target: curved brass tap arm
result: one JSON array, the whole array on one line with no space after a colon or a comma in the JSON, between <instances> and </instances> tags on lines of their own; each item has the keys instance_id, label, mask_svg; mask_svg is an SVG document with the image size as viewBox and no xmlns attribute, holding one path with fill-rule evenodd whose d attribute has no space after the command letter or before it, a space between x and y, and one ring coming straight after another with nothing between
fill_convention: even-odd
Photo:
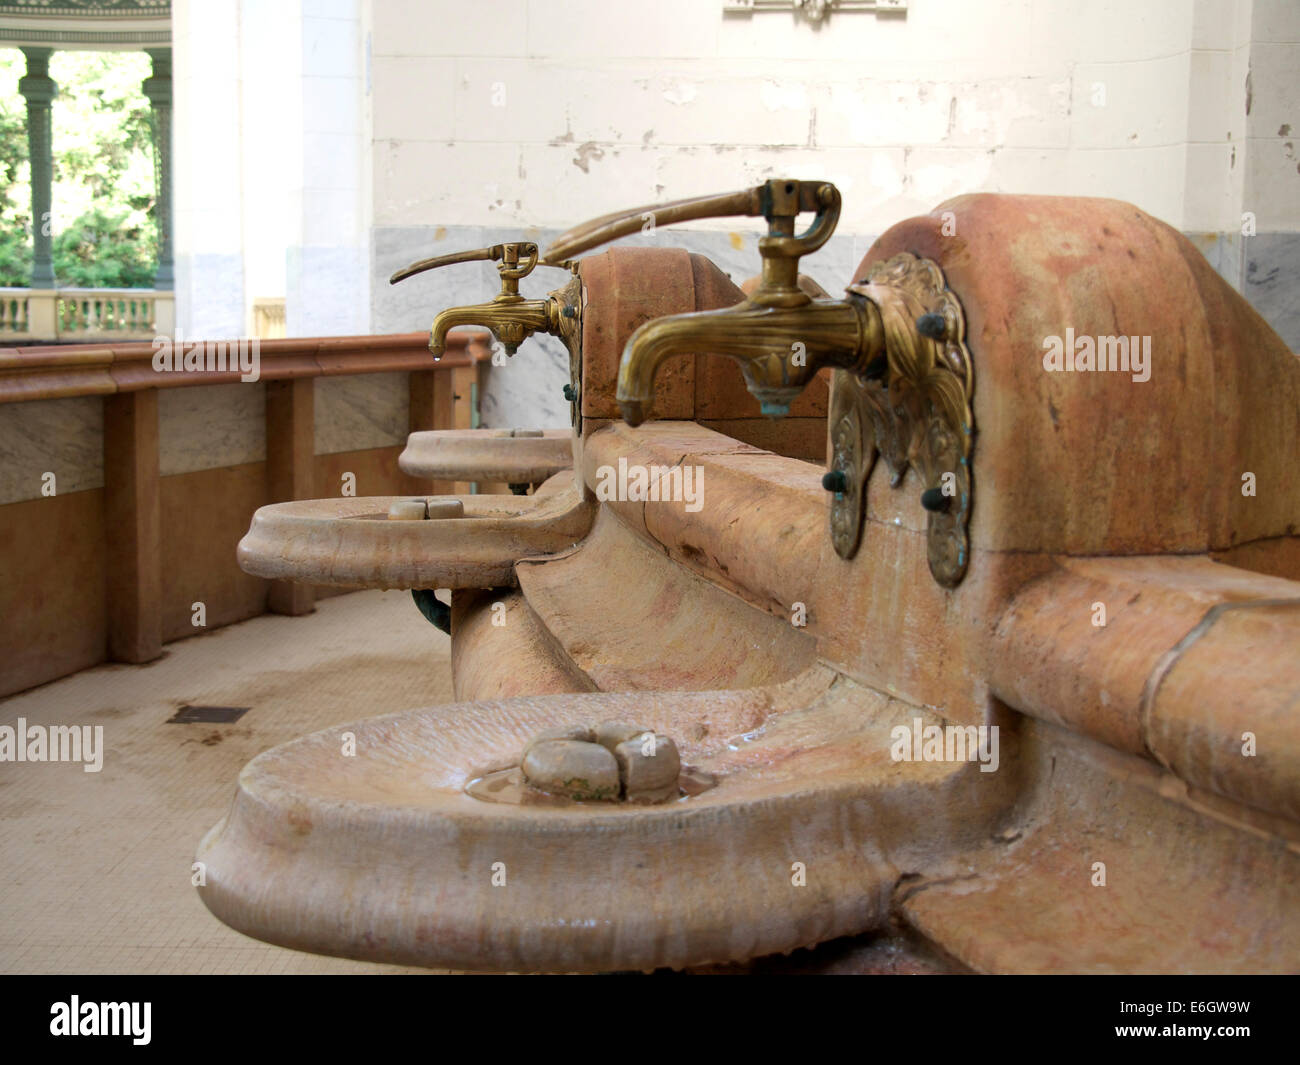
<instances>
[{"instance_id":1,"label":"curved brass tap arm","mask_svg":"<svg viewBox=\"0 0 1300 1065\"><path fill-rule=\"evenodd\" d=\"M841 195L830 182L775 179L739 192L681 200L655 207L636 208L595 219L564 233L546 253L551 256L569 256L630 233L649 218L657 225L724 215L764 216L769 233L758 241L763 266L758 287L744 302L724 310L667 316L644 324L627 342L620 365L617 397L626 422L635 426L645 419L658 366L668 357L688 352L728 355L740 364L748 385L770 417L787 414L790 403L823 366L834 365L865 373L870 362L882 352L880 322L870 302L859 297L841 301L812 298L798 283L800 258L821 248L833 233L841 211ZM812 223L803 233L795 234L795 220L803 212L816 212Z\"/></svg>"},{"instance_id":2,"label":"curved brass tap arm","mask_svg":"<svg viewBox=\"0 0 1300 1065\"><path fill-rule=\"evenodd\" d=\"M576 263L540 259L537 244L532 242L507 242L485 248L453 253L414 262L393 274L389 284L395 284L417 274L447 266L479 261L496 261L502 289L490 303L446 309L437 315L432 326L429 347L436 360L445 352L446 333L452 328L463 325L482 325L489 329L503 345L507 354L512 356L527 337L538 332L559 336L572 351L572 342L576 339L580 287L575 276L565 288L552 292L543 300L526 300L519 293L519 281L539 265L565 269L576 275Z\"/></svg>"},{"instance_id":3,"label":"curved brass tap arm","mask_svg":"<svg viewBox=\"0 0 1300 1065\"><path fill-rule=\"evenodd\" d=\"M416 274L446 266L477 261L501 261L498 271L503 280L514 280L516 289L518 279L528 276L537 265L546 266L574 271L577 263L550 258L539 260L537 244L531 242L512 242L494 245L486 248L463 251L416 261L396 272L390 278L390 284L395 284ZM521 254L525 256L524 263L520 263L519 258Z\"/></svg>"},{"instance_id":4,"label":"curved brass tap arm","mask_svg":"<svg viewBox=\"0 0 1300 1065\"><path fill-rule=\"evenodd\" d=\"M811 299L797 285L799 257L817 251L835 231L842 203L838 188L827 182L775 179L753 188L734 193L685 199L655 206L646 206L603 216L566 231L546 252L548 259L567 258L641 229L649 223L656 227L707 218L735 216L765 217L770 233L758 241L764 267L759 288L749 297L749 302L770 306L797 306ZM794 221L800 213L816 211L814 221L803 234L794 235Z\"/></svg>"},{"instance_id":5,"label":"curved brass tap arm","mask_svg":"<svg viewBox=\"0 0 1300 1065\"><path fill-rule=\"evenodd\" d=\"M645 229L647 225L664 226L705 218L732 216L755 216L762 213L756 189L716 196L696 197L619 211L590 220L565 232L547 249L547 256L567 258L622 237Z\"/></svg>"}]
</instances>

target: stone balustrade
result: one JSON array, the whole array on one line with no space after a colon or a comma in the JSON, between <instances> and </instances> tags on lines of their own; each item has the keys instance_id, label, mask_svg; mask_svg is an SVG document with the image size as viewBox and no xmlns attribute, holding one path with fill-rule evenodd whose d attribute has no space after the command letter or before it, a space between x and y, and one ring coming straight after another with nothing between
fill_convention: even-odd
<instances>
[{"instance_id":1,"label":"stone balustrade","mask_svg":"<svg viewBox=\"0 0 1300 1065\"><path fill-rule=\"evenodd\" d=\"M172 333L175 325L174 294L170 291L147 289L68 288L54 289L9 288L0 288L0 344L39 341L59 342L78 341L88 342L117 340L144 341Z\"/></svg>"}]
</instances>

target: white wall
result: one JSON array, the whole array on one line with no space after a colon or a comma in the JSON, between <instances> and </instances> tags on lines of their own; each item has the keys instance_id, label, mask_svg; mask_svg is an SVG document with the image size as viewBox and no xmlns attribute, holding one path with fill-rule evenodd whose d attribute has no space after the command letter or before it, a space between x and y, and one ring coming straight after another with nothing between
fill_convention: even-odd
<instances>
[{"instance_id":1,"label":"white wall","mask_svg":"<svg viewBox=\"0 0 1300 1065\"><path fill-rule=\"evenodd\" d=\"M173 0L177 322L188 336L237 336L249 333L253 300L286 298L286 324L290 336L369 333L370 131L364 72L364 0Z\"/></svg>"},{"instance_id":2,"label":"white wall","mask_svg":"<svg viewBox=\"0 0 1300 1065\"><path fill-rule=\"evenodd\" d=\"M470 6L456 0L381 0L373 10L376 225L446 224L560 227L619 207L751 184L772 175L831 178L846 194L842 228L873 234L958 192L985 190L1115 196L1131 201L1183 230L1224 230L1238 224L1244 130L1245 61L1253 14L1290 35L1295 0L912 0L905 15L840 12L818 27L781 12L723 17L719 0L491 0Z\"/></svg>"},{"instance_id":3,"label":"white wall","mask_svg":"<svg viewBox=\"0 0 1300 1065\"><path fill-rule=\"evenodd\" d=\"M1300 0L1256 0L1253 12L1249 61L1251 89L1246 129L1249 148L1244 200L1248 208L1258 211L1260 231L1300 231L1300 99Z\"/></svg>"},{"instance_id":4,"label":"white wall","mask_svg":"<svg viewBox=\"0 0 1300 1065\"><path fill-rule=\"evenodd\" d=\"M837 237L808 267L833 288L884 228L958 193L981 190L1109 196L1128 200L1195 236L1216 267L1255 302L1292 343L1300 343L1300 313L1290 279L1300 256L1300 179L1294 130L1300 128L1300 2L1290 0L910 0L906 14L834 13L819 27L785 12L725 17L717 0L175 0L177 264L179 321L189 332L243 332L253 298L286 296L290 335L421 329L443 305L485 301L496 289L490 268L462 267L388 288L387 274L413 257L524 236L545 240L576 222L616 209L755 184L768 176L826 177L840 185L846 201ZM537 339L484 394L497 419L521 420L517 396L545 391L535 425L567 420L567 407L549 394L563 383L563 353ZM701 223L665 238L714 256L738 281L758 270L753 219ZM534 295L557 281L539 273L523 286ZM1258 234L1242 240L1241 218L1249 210ZM520 368L536 362L543 377L533 386Z\"/></svg>"},{"instance_id":5,"label":"white wall","mask_svg":"<svg viewBox=\"0 0 1300 1065\"><path fill-rule=\"evenodd\" d=\"M360 0L301 0L300 71L296 97L301 101L300 136L294 193L295 240L289 247L286 327L290 335L339 335L369 333L370 128L365 73L364 7ZM285 122L285 132L296 131L292 122Z\"/></svg>"},{"instance_id":6,"label":"white wall","mask_svg":"<svg viewBox=\"0 0 1300 1065\"><path fill-rule=\"evenodd\" d=\"M1127 200L1190 234L1221 274L1245 293L1291 343L1300 347L1300 310L1290 281L1300 260L1300 203L1287 140L1277 131L1300 114L1300 0L910 0L905 15L839 12L817 26L786 12L724 17L720 0L374 0L371 11L373 136L372 325L380 331L423 328L441 306L482 302L496 291L491 270L460 266L389 289L387 275L412 258L523 237L545 242L575 223L622 208L749 186L773 176L831 179L845 194L838 234L803 268L833 292L883 230L956 194L981 191L1103 196ZM485 425L567 425L565 353L548 338L533 338L507 367L491 369L482 394ZM738 281L757 273L759 221L737 219L659 232L652 238L708 254ZM523 286L537 295L557 282L540 271ZM1242 215L1254 212L1260 235L1242 238ZM1248 74L1255 98L1247 114Z\"/></svg>"},{"instance_id":7,"label":"white wall","mask_svg":"<svg viewBox=\"0 0 1300 1065\"><path fill-rule=\"evenodd\" d=\"M238 6L234 1L206 3L183 0L173 4L173 157L176 324L188 336L233 337L245 334L241 171L243 148L240 89Z\"/></svg>"},{"instance_id":8,"label":"white wall","mask_svg":"<svg viewBox=\"0 0 1300 1065\"><path fill-rule=\"evenodd\" d=\"M239 5L239 36L240 104L243 128L238 192L241 202L245 308L255 299L284 298L286 291L286 250L298 240L296 187L301 184L301 137L289 133L302 127L303 103L300 88L302 61L301 51L284 46L301 32L302 8L297 0L283 0L276 4L246 2Z\"/></svg>"}]
</instances>

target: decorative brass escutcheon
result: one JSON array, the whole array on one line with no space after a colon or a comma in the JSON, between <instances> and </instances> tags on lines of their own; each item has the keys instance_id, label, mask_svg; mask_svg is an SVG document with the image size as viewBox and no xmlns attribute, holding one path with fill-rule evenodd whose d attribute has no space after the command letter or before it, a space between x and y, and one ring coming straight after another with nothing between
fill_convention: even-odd
<instances>
[{"instance_id":1,"label":"decorative brass escutcheon","mask_svg":"<svg viewBox=\"0 0 1300 1065\"><path fill-rule=\"evenodd\" d=\"M848 292L867 298L878 309L883 327L887 365L868 375L835 370L830 411L831 470L844 473L844 491L835 493L831 507L832 540L838 555L847 559L855 555L861 539L866 505L866 483L878 454L883 456L895 487L902 482L909 466L915 468L923 484L922 501L928 512L928 559L931 573L939 584L951 588L961 582L969 562L968 526L972 501L971 458L974 436L971 396L973 388L972 360L965 342L965 321L961 305L935 262L905 252L871 266L864 281L849 287Z\"/></svg>"}]
</instances>

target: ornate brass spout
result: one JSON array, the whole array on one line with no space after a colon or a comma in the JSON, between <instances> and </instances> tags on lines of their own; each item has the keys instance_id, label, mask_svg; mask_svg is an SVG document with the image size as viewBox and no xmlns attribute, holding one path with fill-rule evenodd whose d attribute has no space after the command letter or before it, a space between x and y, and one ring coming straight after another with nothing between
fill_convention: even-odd
<instances>
[{"instance_id":1,"label":"ornate brass spout","mask_svg":"<svg viewBox=\"0 0 1300 1065\"><path fill-rule=\"evenodd\" d=\"M750 392L759 400L764 415L784 417L794 399L820 369L831 365L863 375L884 350L879 314L869 301L855 295L846 300L814 299L798 285L799 257L819 249L835 230L841 203L839 191L829 183L776 180L734 197L710 197L704 203L741 204L741 212L761 214L769 221L769 234L758 242L763 264L760 285L745 302L724 310L666 317L645 324L628 341L621 361L617 397L626 422L635 426L645 419L657 368L667 356L689 352L724 355L738 362ZM792 234L797 214L816 210L815 220L804 234Z\"/></svg>"},{"instance_id":2,"label":"ornate brass spout","mask_svg":"<svg viewBox=\"0 0 1300 1065\"><path fill-rule=\"evenodd\" d=\"M617 397L624 420L635 427L644 421L651 402L655 375L663 361L673 356L693 352L730 357L739 364L750 392L760 401L762 412L772 418L787 415L790 405L817 372L827 366L841 367L856 373L865 373L870 359L883 350L883 336L877 309L865 298L853 297L845 301L813 300L791 307L758 305L751 299L727 309L662 317L642 325L627 342L620 365Z\"/></svg>"},{"instance_id":3,"label":"ornate brass spout","mask_svg":"<svg viewBox=\"0 0 1300 1065\"><path fill-rule=\"evenodd\" d=\"M558 332L558 325L553 322L553 297L542 300L527 300L517 296L512 303L498 298L490 303L449 308L442 311L435 317L431 328L429 348L437 360L445 353L446 333L457 326L479 325L489 329L502 344L507 354L513 356L521 343L535 332Z\"/></svg>"},{"instance_id":4,"label":"ornate brass spout","mask_svg":"<svg viewBox=\"0 0 1300 1065\"><path fill-rule=\"evenodd\" d=\"M648 415L656 372L665 359L687 353L720 355L735 359L764 414L780 418L821 368L836 367L830 422L832 457L823 485L832 494L831 539L840 557L853 558L862 534L867 478L879 453L884 455L896 487L913 467L922 481L921 503L929 513L929 562L934 578L949 588L961 581L968 563L967 527L971 506L970 456L974 437L970 400L973 380L962 309L937 264L905 253L871 267L864 282L849 287L843 300L815 299L798 286L799 258L822 247L837 225L841 202L838 190L830 183L774 180L747 191L637 209L597 219L563 235L547 254L568 256L638 230L648 218L657 225L721 215L763 215L770 231L758 244L763 264L760 285L745 302L723 310L668 316L645 323L627 341L620 364L617 397L625 421L636 427ZM812 225L803 234L793 234L798 213L816 211Z\"/></svg>"},{"instance_id":5,"label":"ornate brass spout","mask_svg":"<svg viewBox=\"0 0 1300 1065\"><path fill-rule=\"evenodd\" d=\"M503 346L507 355L513 356L522 342L537 331L558 336L572 352L578 333L580 286L576 276L563 288L553 292L543 299L526 299L519 294L519 281L540 264L574 271L574 264L547 260L539 262L537 244L530 242L512 242L418 261L395 273L389 281L394 284L416 274L446 266L475 261L497 261L502 290L490 303L449 308L436 315L431 330L429 347L436 361L445 352L446 334L452 328L464 325L478 325L489 329Z\"/></svg>"},{"instance_id":6,"label":"ornate brass spout","mask_svg":"<svg viewBox=\"0 0 1300 1065\"><path fill-rule=\"evenodd\" d=\"M839 366L862 374L883 349L879 318L868 301L857 297L846 301L815 300L797 284L799 257L818 250L835 230L841 206L840 192L831 183L773 180L747 191L682 201L608 216L586 224L561 237L547 254L566 256L631 232L649 216L657 225L720 215L761 215L768 220L769 233L758 242L763 264L760 285L746 301L727 310L670 316L646 323L629 339L621 360L617 397L626 422L638 426L648 413L655 373L665 358L688 352L726 355L739 363L748 386L768 416L779 417L787 413L791 402L823 366ZM807 232L794 236L794 219L807 210L817 214Z\"/></svg>"}]
</instances>

